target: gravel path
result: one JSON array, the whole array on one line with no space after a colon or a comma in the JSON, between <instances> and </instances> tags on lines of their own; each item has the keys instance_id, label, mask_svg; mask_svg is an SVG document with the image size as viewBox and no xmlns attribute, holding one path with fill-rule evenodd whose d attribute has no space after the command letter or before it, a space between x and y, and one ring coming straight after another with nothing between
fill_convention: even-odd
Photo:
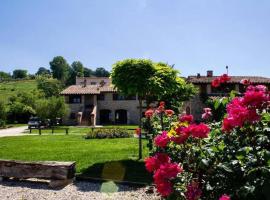
<instances>
[{"instance_id":1,"label":"gravel path","mask_svg":"<svg viewBox=\"0 0 270 200\"><path fill-rule=\"evenodd\" d=\"M21 126L23 127L10 128L4 129L0 129L0 137L15 136L20 136L27 135L23 132L29 127L25 126Z\"/></svg>"},{"instance_id":2,"label":"gravel path","mask_svg":"<svg viewBox=\"0 0 270 200\"><path fill-rule=\"evenodd\" d=\"M34 181L22 181L8 180L0 183L0 199L3 200L160 200L161 198L155 193L147 193L147 188L142 188L138 189L122 185L117 185L112 182L107 182L102 184L82 181L77 181L69 185L62 189L57 190L49 189L47 183Z\"/></svg>"}]
</instances>

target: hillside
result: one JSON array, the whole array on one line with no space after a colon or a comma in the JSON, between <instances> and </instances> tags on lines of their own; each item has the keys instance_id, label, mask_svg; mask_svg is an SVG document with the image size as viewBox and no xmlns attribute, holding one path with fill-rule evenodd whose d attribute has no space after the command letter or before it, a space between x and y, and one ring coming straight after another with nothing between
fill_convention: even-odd
<instances>
[{"instance_id":1,"label":"hillside","mask_svg":"<svg viewBox=\"0 0 270 200\"><path fill-rule=\"evenodd\" d=\"M6 102L10 96L15 95L19 92L24 92L31 91L35 89L37 89L37 85L35 80L22 80L18 81L14 81L4 82L0 82L0 101L4 101Z\"/></svg>"}]
</instances>

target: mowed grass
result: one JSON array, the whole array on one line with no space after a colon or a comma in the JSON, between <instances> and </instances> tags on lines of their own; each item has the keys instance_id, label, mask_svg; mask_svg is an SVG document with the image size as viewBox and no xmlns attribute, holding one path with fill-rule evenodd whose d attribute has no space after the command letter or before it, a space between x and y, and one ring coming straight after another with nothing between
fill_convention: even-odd
<instances>
[{"instance_id":1,"label":"mowed grass","mask_svg":"<svg viewBox=\"0 0 270 200\"><path fill-rule=\"evenodd\" d=\"M128 181L150 183L151 181L150 174L147 173L144 167L143 161L137 161L138 151L138 139L134 138L110 139L91 139L85 140L79 135L42 135L40 136L36 135L34 136L8 137L0 138L0 159L9 159L29 161L76 161L76 172L84 176L100 178L113 179ZM144 157L148 155L148 151L146 145L146 141L143 141L143 155ZM120 175L115 177L115 173Z\"/></svg>"},{"instance_id":2,"label":"mowed grass","mask_svg":"<svg viewBox=\"0 0 270 200\"><path fill-rule=\"evenodd\" d=\"M0 100L6 102L10 96L15 95L20 92L27 92L32 91L36 89L37 89L37 84L35 80L19 80L21 81L17 81L1 82L0 85Z\"/></svg>"}]
</instances>

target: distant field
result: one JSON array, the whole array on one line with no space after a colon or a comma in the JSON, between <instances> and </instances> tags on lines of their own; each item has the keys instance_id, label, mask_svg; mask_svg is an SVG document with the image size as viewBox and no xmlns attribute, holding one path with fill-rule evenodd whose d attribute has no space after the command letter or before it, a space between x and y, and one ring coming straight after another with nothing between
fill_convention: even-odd
<instances>
[{"instance_id":1,"label":"distant field","mask_svg":"<svg viewBox=\"0 0 270 200\"><path fill-rule=\"evenodd\" d=\"M19 92L27 91L31 91L35 89L37 89L37 85L35 80L23 80L19 81L15 81L5 82L0 82L0 100L4 101L6 102L10 96L15 95Z\"/></svg>"}]
</instances>

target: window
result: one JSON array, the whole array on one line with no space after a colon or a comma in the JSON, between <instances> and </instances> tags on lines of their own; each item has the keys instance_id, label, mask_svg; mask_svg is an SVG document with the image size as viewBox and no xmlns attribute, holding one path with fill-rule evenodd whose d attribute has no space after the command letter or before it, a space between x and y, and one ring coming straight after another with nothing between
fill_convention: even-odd
<instances>
[{"instance_id":1,"label":"window","mask_svg":"<svg viewBox=\"0 0 270 200\"><path fill-rule=\"evenodd\" d=\"M97 100L105 100L105 95L104 94L101 94L97 95Z\"/></svg>"},{"instance_id":2,"label":"window","mask_svg":"<svg viewBox=\"0 0 270 200\"><path fill-rule=\"evenodd\" d=\"M72 104L80 104L81 102L81 95L70 95L69 98L69 103Z\"/></svg>"},{"instance_id":3,"label":"window","mask_svg":"<svg viewBox=\"0 0 270 200\"><path fill-rule=\"evenodd\" d=\"M70 119L75 119L76 118L76 114L74 113L70 113Z\"/></svg>"},{"instance_id":4,"label":"window","mask_svg":"<svg viewBox=\"0 0 270 200\"><path fill-rule=\"evenodd\" d=\"M113 93L113 100L136 100L136 96L126 96L115 93L114 95Z\"/></svg>"}]
</instances>

